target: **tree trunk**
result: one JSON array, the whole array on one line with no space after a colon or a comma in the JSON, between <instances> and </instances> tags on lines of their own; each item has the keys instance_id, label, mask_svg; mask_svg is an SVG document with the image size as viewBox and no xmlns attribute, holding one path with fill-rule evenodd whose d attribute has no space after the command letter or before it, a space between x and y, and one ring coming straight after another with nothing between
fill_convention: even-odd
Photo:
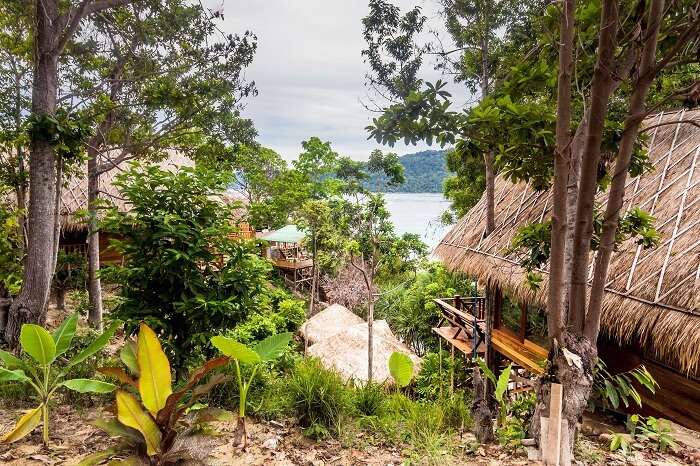
<instances>
[{"instance_id":1,"label":"tree trunk","mask_svg":"<svg viewBox=\"0 0 700 466\"><path fill-rule=\"evenodd\" d=\"M368 338L368 383L371 383L373 379L373 332L374 306L374 299L373 288L370 280L368 287L368 314L367 318Z\"/></svg>"},{"instance_id":2,"label":"tree trunk","mask_svg":"<svg viewBox=\"0 0 700 466\"><path fill-rule=\"evenodd\" d=\"M591 289L590 300L584 332L591 342L596 342L599 332L602 302L610 261L615 244L615 238L619 224L619 215L623 204L628 170L637 137L648 92L654 78L652 68L656 65L655 60L657 45L657 39L664 8L664 0L653 0L649 14L649 30L644 36L646 40L644 46L639 74L639 78L633 87L633 92L630 99L630 105L625 123L623 136L619 148L607 203L600 243L595 262L593 281Z\"/></svg>"},{"instance_id":3,"label":"tree trunk","mask_svg":"<svg viewBox=\"0 0 700 466\"><path fill-rule=\"evenodd\" d=\"M16 346L22 324L30 322L43 324L45 320L47 299L49 294L54 262L56 214L55 207L57 167L56 155L52 146L45 139L35 138L31 143L31 150L29 163L30 189L28 216L28 247L21 293L14 301L10 309L4 336L7 343L12 347ZM38 116L55 114L57 89L57 71L58 55L54 52L58 11L58 0L46 0L42 2L36 2L36 18L35 67L33 79L32 112Z\"/></svg>"},{"instance_id":4,"label":"tree trunk","mask_svg":"<svg viewBox=\"0 0 700 466\"><path fill-rule=\"evenodd\" d=\"M88 313L88 321L90 325L98 330L102 330L102 319L103 311L101 281L99 277L100 263L100 242L97 213L97 204L99 193L99 175L97 171L98 160L97 159L97 151L93 148L88 148L88 228L87 251L88 273L88 290L90 306Z\"/></svg>"},{"instance_id":5,"label":"tree trunk","mask_svg":"<svg viewBox=\"0 0 700 466\"><path fill-rule=\"evenodd\" d=\"M495 177L496 177L494 165L494 157L493 152L489 151L484 154L486 191L486 227L485 236L488 236L495 228Z\"/></svg>"},{"instance_id":6,"label":"tree trunk","mask_svg":"<svg viewBox=\"0 0 700 466\"><path fill-rule=\"evenodd\" d=\"M597 187L597 178L601 149L602 135L610 96L612 89L612 73L614 69L614 51L616 47L616 36L618 27L618 3L613 0L603 0L600 24L600 37L598 49L598 58L594 71L591 87L591 101L588 125L584 146L576 213L576 219L573 244L573 257L571 270L568 325L573 333L582 332L586 306L587 269L593 225L592 219L595 195Z\"/></svg>"},{"instance_id":7,"label":"tree trunk","mask_svg":"<svg viewBox=\"0 0 700 466\"><path fill-rule=\"evenodd\" d=\"M575 442L577 426L588 403L593 383L593 370L597 356L596 346L587 339L580 336L575 336L565 331L561 335L565 347L560 347L555 344L550 352L546 375L539 378L536 387L537 401L533 415L530 422L529 433L532 438L540 439L540 416L549 417L549 405L551 389L551 383L558 383L562 384L563 394L562 419L567 421L569 433L569 451L573 453L573 447ZM566 348L573 357L570 364L562 349Z\"/></svg>"},{"instance_id":8,"label":"tree trunk","mask_svg":"<svg viewBox=\"0 0 700 466\"><path fill-rule=\"evenodd\" d=\"M571 78L574 26L574 9L573 0L565 0L561 17L557 106L556 133L556 146L554 156L554 174L551 245L548 296L547 306L548 312L548 332L550 339L559 339L562 330L563 314L565 255L567 228L567 190L570 153L571 95Z\"/></svg>"},{"instance_id":9,"label":"tree trunk","mask_svg":"<svg viewBox=\"0 0 700 466\"><path fill-rule=\"evenodd\" d=\"M65 300L67 292L66 288L60 287L61 288L56 288L54 291L54 295L56 306L56 308L60 310L64 310L65 308Z\"/></svg>"},{"instance_id":10,"label":"tree trunk","mask_svg":"<svg viewBox=\"0 0 700 466\"><path fill-rule=\"evenodd\" d=\"M477 440L481 443L491 443L494 439L493 418L491 409L489 407L488 396L486 387L478 366L475 366L472 371L474 394L472 405L472 414L474 421L474 433Z\"/></svg>"}]
</instances>

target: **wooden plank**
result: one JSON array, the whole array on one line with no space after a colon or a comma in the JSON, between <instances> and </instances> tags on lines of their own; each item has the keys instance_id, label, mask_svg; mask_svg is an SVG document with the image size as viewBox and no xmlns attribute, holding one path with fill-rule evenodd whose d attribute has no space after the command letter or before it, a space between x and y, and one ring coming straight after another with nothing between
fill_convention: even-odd
<instances>
[{"instance_id":1,"label":"wooden plank","mask_svg":"<svg viewBox=\"0 0 700 466\"><path fill-rule=\"evenodd\" d=\"M454 335L460 330L456 327L441 327L439 328L432 328L432 331L445 340L451 345L463 353L471 358L473 351L473 345L471 340L466 340L459 337L454 339ZM477 353L484 354L486 350L486 346L482 342L477 349Z\"/></svg>"},{"instance_id":2,"label":"wooden plank","mask_svg":"<svg viewBox=\"0 0 700 466\"><path fill-rule=\"evenodd\" d=\"M496 329L492 330L491 342L494 349L509 359L531 372L537 374L542 374L544 370L540 363L541 360L546 358L546 350L542 349L535 351L526 345L521 343L515 338L512 337L502 330ZM529 346L537 346L533 344Z\"/></svg>"},{"instance_id":3,"label":"wooden plank","mask_svg":"<svg viewBox=\"0 0 700 466\"><path fill-rule=\"evenodd\" d=\"M543 433L543 445L542 456L543 462L547 465L559 466L561 455L561 415L563 396L563 392L561 384L551 383L550 406L548 422L548 428L545 437Z\"/></svg>"}]
</instances>

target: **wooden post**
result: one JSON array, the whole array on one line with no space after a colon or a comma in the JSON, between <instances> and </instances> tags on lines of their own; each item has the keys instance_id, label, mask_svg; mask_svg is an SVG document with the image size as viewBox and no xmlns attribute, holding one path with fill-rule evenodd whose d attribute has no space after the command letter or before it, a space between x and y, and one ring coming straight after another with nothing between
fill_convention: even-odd
<instances>
[{"instance_id":1,"label":"wooden post","mask_svg":"<svg viewBox=\"0 0 700 466\"><path fill-rule=\"evenodd\" d=\"M548 419L546 433L543 432L542 441L542 459L545 465L559 466L561 457L561 434L562 420L561 418L563 393L561 384L551 383L550 406L549 417Z\"/></svg>"}]
</instances>

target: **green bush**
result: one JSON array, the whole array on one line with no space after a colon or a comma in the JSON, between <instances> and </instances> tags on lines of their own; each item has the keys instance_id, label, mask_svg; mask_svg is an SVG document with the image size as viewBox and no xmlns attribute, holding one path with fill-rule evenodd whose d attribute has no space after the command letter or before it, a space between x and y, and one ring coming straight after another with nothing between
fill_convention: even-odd
<instances>
[{"instance_id":1,"label":"green bush","mask_svg":"<svg viewBox=\"0 0 700 466\"><path fill-rule=\"evenodd\" d=\"M330 433L338 433L338 426L342 416L349 411L351 399L351 391L337 372L325 368L318 359L309 358L301 361L295 368L289 380L287 388L296 414L301 426L312 429L308 432L316 437L320 428L325 429Z\"/></svg>"},{"instance_id":2,"label":"green bush","mask_svg":"<svg viewBox=\"0 0 700 466\"><path fill-rule=\"evenodd\" d=\"M368 382L361 386L354 389L353 392L353 403L354 407L359 414L363 416L378 416L383 412L386 402L386 392L383 384L372 383Z\"/></svg>"},{"instance_id":3,"label":"green bush","mask_svg":"<svg viewBox=\"0 0 700 466\"><path fill-rule=\"evenodd\" d=\"M450 389L451 373L453 373L454 381L456 387L467 387L469 373L462 358L456 358L452 359L448 351L443 350L442 352L438 351L430 352L425 355L419 372L416 377L415 387L415 391L418 396L427 400L435 400L442 396L447 395Z\"/></svg>"},{"instance_id":4,"label":"green bush","mask_svg":"<svg viewBox=\"0 0 700 466\"><path fill-rule=\"evenodd\" d=\"M193 365L214 354L209 342L211 336L226 332L247 319L252 312L266 307L269 288L267 282L271 268L268 262L258 256L254 245L230 239L228 235L236 228L230 221L236 206L222 203L219 195L226 189L229 182L228 176L199 168L182 168L173 173L153 167L136 166L118 177L115 183L132 208L127 212L110 209L103 223L103 230L121 238L112 242L112 247L124 257L124 266L114 268L109 274L120 284L120 299L114 312L133 331L141 320L147 322L160 336L175 369L181 372L189 365Z\"/></svg>"}]
</instances>

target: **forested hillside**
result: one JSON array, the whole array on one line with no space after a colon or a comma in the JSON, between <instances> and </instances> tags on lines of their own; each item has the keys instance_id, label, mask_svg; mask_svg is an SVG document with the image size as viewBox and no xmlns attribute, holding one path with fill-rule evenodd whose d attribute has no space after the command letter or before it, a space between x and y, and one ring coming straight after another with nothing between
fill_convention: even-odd
<instances>
[{"instance_id":1,"label":"forested hillside","mask_svg":"<svg viewBox=\"0 0 700 466\"><path fill-rule=\"evenodd\" d=\"M381 192L423 192L438 193L442 192L442 182L446 175L445 157L444 156L445 151L439 150L428 150L400 156L400 163L404 166L406 182L401 185L394 187L387 186L384 175L380 176L373 176L369 181L371 189Z\"/></svg>"}]
</instances>

